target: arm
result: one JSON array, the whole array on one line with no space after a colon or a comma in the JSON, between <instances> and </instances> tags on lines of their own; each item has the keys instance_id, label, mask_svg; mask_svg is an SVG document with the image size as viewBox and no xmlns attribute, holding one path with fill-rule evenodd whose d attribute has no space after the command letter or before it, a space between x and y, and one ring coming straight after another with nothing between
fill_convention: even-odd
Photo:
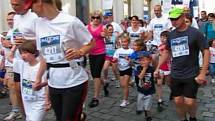
<instances>
[{"instance_id":1,"label":"arm","mask_svg":"<svg viewBox=\"0 0 215 121\"><path fill-rule=\"evenodd\" d=\"M143 67L143 69L142 69L140 74L138 75L139 79L143 80L142 79L144 78L147 68L148 67Z\"/></svg>"},{"instance_id":2,"label":"arm","mask_svg":"<svg viewBox=\"0 0 215 121\"><path fill-rule=\"evenodd\" d=\"M157 67L154 72L154 77L158 77L158 74L160 66L168 59L170 55L170 51L165 49L159 59Z\"/></svg>"},{"instance_id":3,"label":"arm","mask_svg":"<svg viewBox=\"0 0 215 121\"><path fill-rule=\"evenodd\" d=\"M46 86L45 89L45 111L49 111L51 108L51 102L49 97L49 93L48 86Z\"/></svg>"},{"instance_id":4,"label":"arm","mask_svg":"<svg viewBox=\"0 0 215 121\"><path fill-rule=\"evenodd\" d=\"M8 61L12 63L13 61L16 49L16 45L12 45L14 46L12 47L8 57L7 56Z\"/></svg>"},{"instance_id":5,"label":"arm","mask_svg":"<svg viewBox=\"0 0 215 121\"><path fill-rule=\"evenodd\" d=\"M205 80L206 75L209 63L210 53L208 49L204 49L203 54L203 63L202 68L198 76L195 78L198 84L202 84L206 83Z\"/></svg>"},{"instance_id":6,"label":"arm","mask_svg":"<svg viewBox=\"0 0 215 121\"><path fill-rule=\"evenodd\" d=\"M65 58L68 60L76 59L81 57L87 54L95 45L95 40L93 39L87 44L82 46L80 49L76 50L71 48L67 50L66 49L66 53Z\"/></svg>"},{"instance_id":7,"label":"arm","mask_svg":"<svg viewBox=\"0 0 215 121\"><path fill-rule=\"evenodd\" d=\"M146 40L152 40L153 38L153 31L148 31L147 34Z\"/></svg>"},{"instance_id":8,"label":"arm","mask_svg":"<svg viewBox=\"0 0 215 121\"><path fill-rule=\"evenodd\" d=\"M40 66L36 76L36 80L34 84L32 86L34 87L31 87L35 90L39 90L44 86L41 85L42 79L42 77L45 72L47 68L46 61L42 56L42 55L39 56Z\"/></svg>"}]
</instances>

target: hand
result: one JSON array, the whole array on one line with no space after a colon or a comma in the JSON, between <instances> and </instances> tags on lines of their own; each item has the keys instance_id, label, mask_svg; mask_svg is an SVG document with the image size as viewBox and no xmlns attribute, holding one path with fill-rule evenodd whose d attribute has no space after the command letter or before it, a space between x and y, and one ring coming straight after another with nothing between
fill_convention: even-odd
<instances>
[{"instance_id":1,"label":"hand","mask_svg":"<svg viewBox=\"0 0 215 121\"><path fill-rule=\"evenodd\" d=\"M48 84L48 82L42 82L41 84L41 81L37 81L33 83L32 86L33 90L37 91L40 90L40 89Z\"/></svg>"},{"instance_id":2,"label":"hand","mask_svg":"<svg viewBox=\"0 0 215 121\"><path fill-rule=\"evenodd\" d=\"M154 72L154 78L158 78L159 76L159 69L156 69Z\"/></svg>"},{"instance_id":3,"label":"hand","mask_svg":"<svg viewBox=\"0 0 215 121\"><path fill-rule=\"evenodd\" d=\"M196 82L201 85L206 85L207 84L207 80L205 80L205 75L201 74L199 74L195 79Z\"/></svg>"},{"instance_id":4,"label":"hand","mask_svg":"<svg viewBox=\"0 0 215 121\"><path fill-rule=\"evenodd\" d=\"M50 102L49 98L47 94L45 101L45 110L46 112L50 110L51 108L51 100Z\"/></svg>"},{"instance_id":5,"label":"hand","mask_svg":"<svg viewBox=\"0 0 215 121\"><path fill-rule=\"evenodd\" d=\"M17 37L16 39L15 37L15 45L21 45L24 41L25 40L21 37Z\"/></svg>"},{"instance_id":6,"label":"hand","mask_svg":"<svg viewBox=\"0 0 215 121\"><path fill-rule=\"evenodd\" d=\"M77 59L81 57L82 56L81 52L82 53L81 51L72 49L67 49L65 53L65 58L69 61L73 59Z\"/></svg>"}]
</instances>

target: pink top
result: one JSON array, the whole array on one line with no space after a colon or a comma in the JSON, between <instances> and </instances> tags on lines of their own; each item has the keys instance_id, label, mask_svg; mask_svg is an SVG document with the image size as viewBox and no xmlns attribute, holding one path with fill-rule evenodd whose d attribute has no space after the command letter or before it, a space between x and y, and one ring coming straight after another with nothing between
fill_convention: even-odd
<instances>
[{"instance_id":1,"label":"pink top","mask_svg":"<svg viewBox=\"0 0 215 121\"><path fill-rule=\"evenodd\" d=\"M103 30L103 25L101 24L97 27L96 28L92 28L91 24L90 23L87 27L87 28L92 35L96 42L95 47L91 49L90 54L91 55L95 55L104 54L105 52L105 44L104 39L101 35L101 33Z\"/></svg>"}]
</instances>

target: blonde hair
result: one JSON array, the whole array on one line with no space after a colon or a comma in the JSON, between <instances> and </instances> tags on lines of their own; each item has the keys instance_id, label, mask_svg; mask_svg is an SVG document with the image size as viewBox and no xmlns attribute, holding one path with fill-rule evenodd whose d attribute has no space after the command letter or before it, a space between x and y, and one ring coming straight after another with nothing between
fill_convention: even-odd
<instances>
[{"instance_id":1,"label":"blonde hair","mask_svg":"<svg viewBox=\"0 0 215 121\"><path fill-rule=\"evenodd\" d=\"M130 43L130 39L129 34L130 33L124 32L119 36L119 39L124 39L128 40L129 44Z\"/></svg>"},{"instance_id":2,"label":"blonde hair","mask_svg":"<svg viewBox=\"0 0 215 121\"><path fill-rule=\"evenodd\" d=\"M102 21L103 15L102 16L102 11L100 10L95 10L91 13L90 14L90 19L91 21L91 17L96 15L100 17L100 21Z\"/></svg>"}]
</instances>

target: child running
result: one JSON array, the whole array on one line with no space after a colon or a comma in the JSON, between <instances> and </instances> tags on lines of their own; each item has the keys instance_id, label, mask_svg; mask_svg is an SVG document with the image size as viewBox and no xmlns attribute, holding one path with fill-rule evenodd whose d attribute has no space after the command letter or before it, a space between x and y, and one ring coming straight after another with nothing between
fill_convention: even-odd
<instances>
[{"instance_id":1,"label":"child running","mask_svg":"<svg viewBox=\"0 0 215 121\"><path fill-rule=\"evenodd\" d=\"M120 37L121 41L121 48L117 49L115 53L114 54L113 58L114 62L118 61L118 65L120 76L120 84L123 89L123 97L124 95L122 103L121 102L120 107L126 107L129 103L128 99L129 93L129 81L132 74L132 70L129 59L128 60L128 56L132 53L133 53L133 49L130 49L129 46L130 41L129 37L127 33L123 33Z\"/></svg>"},{"instance_id":2,"label":"child running","mask_svg":"<svg viewBox=\"0 0 215 121\"><path fill-rule=\"evenodd\" d=\"M111 24L107 24L109 25L106 25L107 32L107 36L105 38L105 42L106 52L105 61L103 66L104 82L104 94L105 96L109 96L108 85L109 87L108 74L108 70L109 66L112 66L112 70L116 80L116 87L119 87L119 83L117 73L117 67L116 63L113 62L113 56L115 51L116 45L116 37L117 37L116 33L113 32L113 26Z\"/></svg>"},{"instance_id":3,"label":"child running","mask_svg":"<svg viewBox=\"0 0 215 121\"><path fill-rule=\"evenodd\" d=\"M138 78L136 80L137 90L138 94L137 101L137 109L136 111L137 115L141 114L143 111L145 114L146 121L152 121L152 119L150 115L150 112L152 104L152 96L155 92L155 89L153 77L154 70L152 66L151 67L152 58L149 52L143 51L138 54L138 55L140 59L140 65L142 66L138 66L137 71L138 69Z\"/></svg>"},{"instance_id":4,"label":"child running","mask_svg":"<svg viewBox=\"0 0 215 121\"><path fill-rule=\"evenodd\" d=\"M164 79L165 81L169 87L170 85L170 59L167 60L167 61L160 66L159 74L159 78L157 78L157 86L156 90L158 102L157 105L157 109L159 112L163 111L163 107L162 106L163 102L162 97L162 87ZM163 31L160 36L161 42L161 43L158 48L159 52L160 57L164 52L164 51L166 48L168 33L170 32L166 31ZM170 97L171 99L171 96Z\"/></svg>"},{"instance_id":5,"label":"child running","mask_svg":"<svg viewBox=\"0 0 215 121\"><path fill-rule=\"evenodd\" d=\"M48 91L43 86L47 85L47 82L40 83L43 88L39 89L41 90L35 91L32 89L32 85L35 81L36 77L36 74L39 68L40 64L39 59L35 59L38 57L39 53L36 48L36 45L31 41L27 41L18 47L21 57L24 60L16 60L18 59L14 58L14 54L16 50L16 45L13 46L11 50L11 52L8 58L9 61L13 62L13 67L17 67L18 68L17 73L20 73L21 81L21 93L23 101L24 108L26 116L26 121L41 121L44 119L46 108L51 108L49 107L45 107L49 105L50 106L48 95ZM43 75L43 80L45 80L45 78Z\"/></svg>"}]
</instances>

